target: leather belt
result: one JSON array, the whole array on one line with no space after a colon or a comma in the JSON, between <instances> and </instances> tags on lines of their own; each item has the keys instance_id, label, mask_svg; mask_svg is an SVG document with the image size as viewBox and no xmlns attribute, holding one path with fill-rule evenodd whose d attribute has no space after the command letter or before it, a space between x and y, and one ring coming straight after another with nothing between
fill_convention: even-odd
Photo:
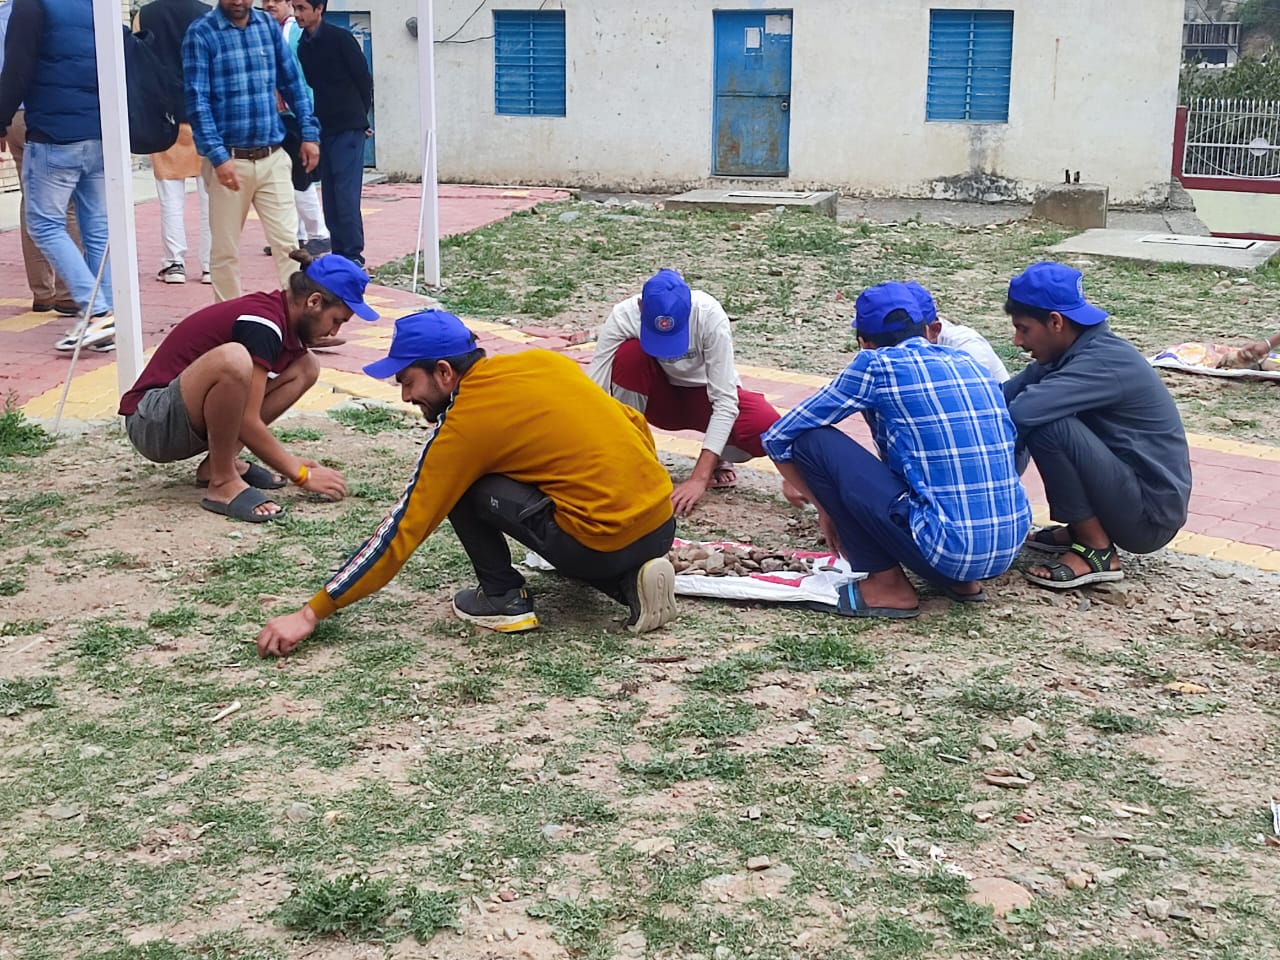
<instances>
[{"instance_id":1,"label":"leather belt","mask_svg":"<svg viewBox=\"0 0 1280 960\"><path fill-rule=\"evenodd\" d=\"M275 145L251 148L230 148L229 153L233 159L251 161L263 160L280 148L279 144Z\"/></svg>"}]
</instances>

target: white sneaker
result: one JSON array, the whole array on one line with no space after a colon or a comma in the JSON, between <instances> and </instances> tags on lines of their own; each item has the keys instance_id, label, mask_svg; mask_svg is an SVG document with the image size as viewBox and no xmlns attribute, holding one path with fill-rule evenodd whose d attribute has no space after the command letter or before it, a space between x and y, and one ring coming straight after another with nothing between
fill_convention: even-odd
<instances>
[{"instance_id":1,"label":"white sneaker","mask_svg":"<svg viewBox=\"0 0 1280 960\"><path fill-rule=\"evenodd\" d=\"M157 279L169 284L185 284L186 280L185 269L182 263L168 263L157 273Z\"/></svg>"},{"instance_id":2,"label":"white sneaker","mask_svg":"<svg viewBox=\"0 0 1280 960\"><path fill-rule=\"evenodd\" d=\"M208 285L212 284L212 279L210 270L203 270L202 273L200 282L203 284Z\"/></svg>"},{"instance_id":3,"label":"white sneaker","mask_svg":"<svg viewBox=\"0 0 1280 960\"><path fill-rule=\"evenodd\" d=\"M79 325L66 336L55 343L54 348L59 351L67 352L74 351L78 342L82 348L98 351L114 350L114 341L115 331L113 314L108 313L90 319L87 325Z\"/></svg>"}]
</instances>

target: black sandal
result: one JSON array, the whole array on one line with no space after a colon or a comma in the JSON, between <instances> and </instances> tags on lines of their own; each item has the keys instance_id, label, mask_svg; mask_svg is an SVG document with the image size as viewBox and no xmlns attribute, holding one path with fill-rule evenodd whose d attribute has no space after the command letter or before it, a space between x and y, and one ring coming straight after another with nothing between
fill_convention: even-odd
<instances>
[{"instance_id":1,"label":"black sandal","mask_svg":"<svg viewBox=\"0 0 1280 960\"><path fill-rule=\"evenodd\" d=\"M1065 530L1070 537L1070 527L1062 525L1055 525L1042 528L1027 537L1024 546L1038 552L1056 555L1066 552L1071 549L1071 542L1063 543L1058 540L1058 533Z\"/></svg>"},{"instance_id":2,"label":"black sandal","mask_svg":"<svg viewBox=\"0 0 1280 960\"><path fill-rule=\"evenodd\" d=\"M1078 574L1062 561L1047 561L1042 564L1049 572L1049 577L1035 576L1028 571L1024 573L1024 578L1033 584L1056 590L1065 590L1097 583L1120 581L1124 576L1123 570L1110 570L1110 563L1118 554L1114 543L1103 549L1089 547L1079 543L1072 543L1068 549L1083 558L1090 567L1090 573Z\"/></svg>"}]
</instances>

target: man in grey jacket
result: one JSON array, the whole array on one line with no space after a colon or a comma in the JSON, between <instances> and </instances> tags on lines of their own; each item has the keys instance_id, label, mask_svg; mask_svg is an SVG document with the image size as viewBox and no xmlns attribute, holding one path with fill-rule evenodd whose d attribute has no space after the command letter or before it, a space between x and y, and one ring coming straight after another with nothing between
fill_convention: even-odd
<instances>
[{"instance_id":1,"label":"man in grey jacket","mask_svg":"<svg viewBox=\"0 0 1280 960\"><path fill-rule=\"evenodd\" d=\"M1027 570L1027 579L1040 586L1065 589L1123 578L1117 547L1136 553L1151 553L1169 542L1186 521L1192 481L1186 436L1174 402L1156 372L1131 344L1110 332L1107 313L1085 300L1081 272L1058 263L1036 263L1010 281L1005 310L1012 320L1015 344L1031 354L1034 362L1004 385L1004 395L1018 435L1018 446L1030 453L1043 480L1052 518L1062 524L1037 531L1027 542L1028 547L1060 557Z\"/></svg>"}]
</instances>

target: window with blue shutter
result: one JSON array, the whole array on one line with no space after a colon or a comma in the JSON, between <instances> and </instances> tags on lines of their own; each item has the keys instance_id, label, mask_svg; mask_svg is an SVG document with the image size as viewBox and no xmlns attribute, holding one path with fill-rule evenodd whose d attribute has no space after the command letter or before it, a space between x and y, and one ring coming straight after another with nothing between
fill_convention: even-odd
<instances>
[{"instance_id":1,"label":"window with blue shutter","mask_svg":"<svg viewBox=\"0 0 1280 960\"><path fill-rule=\"evenodd\" d=\"M565 72L566 56L564 11L520 10L494 10L495 109L497 114L527 116L566 116L566 89Z\"/></svg>"},{"instance_id":2,"label":"window with blue shutter","mask_svg":"<svg viewBox=\"0 0 1280 960\"><path fill-rule=\"evenodd\" d=\"M1013 27L1013 11L932 10L930 20L929 57L926 112L926 120L1003 123L1008 121Z\"/></svg>"}]
</instances>

